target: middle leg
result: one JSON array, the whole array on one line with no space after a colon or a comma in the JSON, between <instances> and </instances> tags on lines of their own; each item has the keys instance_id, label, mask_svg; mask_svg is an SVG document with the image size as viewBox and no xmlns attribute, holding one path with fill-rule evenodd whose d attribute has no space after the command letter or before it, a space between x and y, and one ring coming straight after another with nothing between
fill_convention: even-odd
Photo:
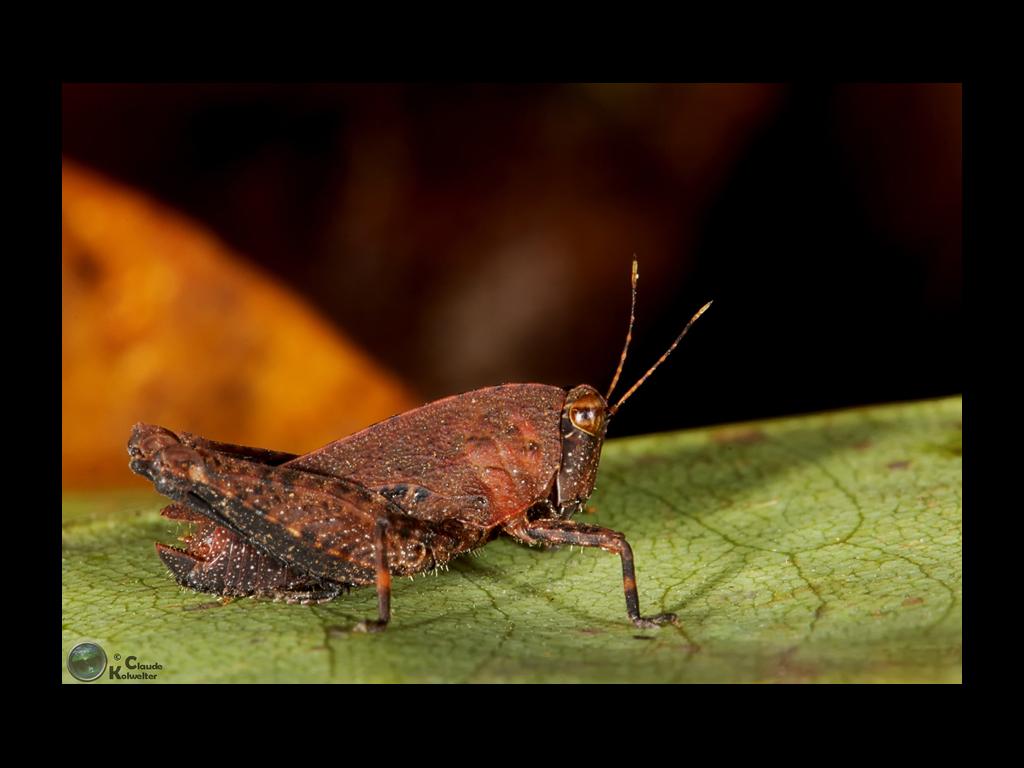
<instances>
[{"instance_id":1,"label":"middle leg","mask_svg":"<svg viewBox=\"0 0 1024 768\"><path fill-rule=\"evenodd\" d=\"M388 564L388 557L386 539L389 524L387 519L379 518L376 523L374 537L375 557L376 585L378 600L378 617L377 621L365 620L356 625L355 631L366 632L376 632L385 629L390 620L391 576Z\"/></svg>"}]
</instances>

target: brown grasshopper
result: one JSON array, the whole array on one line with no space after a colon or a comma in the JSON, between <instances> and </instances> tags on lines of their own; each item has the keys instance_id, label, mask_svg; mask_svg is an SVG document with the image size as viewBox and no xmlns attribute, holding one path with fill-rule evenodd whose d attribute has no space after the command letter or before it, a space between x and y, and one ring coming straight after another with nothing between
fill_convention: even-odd
<instances>
[{"instance_id":1,"label":"brown grasshopper","mask_svg":"<svg viewBox=\"0 0 1024 768\"><path fill-rule=\"evenodd\" d=\"M194 524L183 549L157 543L158 554L181 586L224 596L260 596L300 603L321 603L352 587L376 584L379 617L356 625L362 631L382 630L390 620L391 578L430 571L504 533L523 544L596 546L621 557L627 614L636 627L649 628L677 621L673 613L644 616L640 613L632 551L622 532L573 521L593 492L602 447L610 418L676 347L710 302L695 314L665 353L614 405L607 405L625 363L634 325L638 267L633 261L630 321L619 363L606 396L587 384L567 389L541 384L506 384L445 398L391 418L304 455L232 445L143 423L134 425L128 445L131 470L152 480L157 491L175 500L162 515Z\"/></svg>"}]
</instances>

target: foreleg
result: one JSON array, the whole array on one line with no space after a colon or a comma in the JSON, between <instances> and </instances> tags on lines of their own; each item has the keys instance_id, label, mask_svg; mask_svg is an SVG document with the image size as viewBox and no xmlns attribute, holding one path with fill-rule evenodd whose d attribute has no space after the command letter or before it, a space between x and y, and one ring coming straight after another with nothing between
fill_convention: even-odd
<instances>
[{"instance_id":1,"label":"foreleg","mask_svg":"<svg viewBox=\"0 0 1024 768\"><path fill-rule=\"evenodd\" d=\"M640 614L632 549L622 533L593 525L578 523L571 520L551 519L541 519L533 521L526 521L504 528L512 537L523 543L553 545L566 544L598 548L619 555L621 560L627 614L636 626L642 628L653 628L667 623L678 624L676 614L668 613L645 617Z\"/></svg>"}]
</instances>

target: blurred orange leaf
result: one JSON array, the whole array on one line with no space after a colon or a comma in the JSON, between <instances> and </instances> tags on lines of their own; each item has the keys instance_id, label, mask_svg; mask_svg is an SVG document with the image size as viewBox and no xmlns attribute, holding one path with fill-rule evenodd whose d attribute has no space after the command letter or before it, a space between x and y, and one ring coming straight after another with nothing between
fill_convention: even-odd
<instances>
[{"instance_id":1,"label":"blurred orange leaf","mask_svg":"<svg viewBox=\"0 0 1024 768\"><path fill-rule=\"evenodd\" d=\"M125 446L130 426L140 419L226 441L298 452L310 450L416 404L411 392L297 297L252 266L196 224L130 190L119 187L65 160L62 173L62 480L65 488L137 484L127 468Z\"/></svg>"}]
</instances>

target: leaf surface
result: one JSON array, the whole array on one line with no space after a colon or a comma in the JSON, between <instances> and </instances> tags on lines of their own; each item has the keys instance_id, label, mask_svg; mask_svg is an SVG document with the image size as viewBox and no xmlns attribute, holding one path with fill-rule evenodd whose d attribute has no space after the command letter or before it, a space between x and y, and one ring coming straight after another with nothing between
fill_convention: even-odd
<instances>
[{"instance_id":1,"label":"leaf surface","mask_svg":"<svg viewBox=\"0 0 1024 768\"><path fill-rule=\"evenodd\" d=\"M375 590L362 588L319 607L240 599L223 605L215 597L181 591L159 563L152 542L173 543L177 527L157 514L165 501L154 493L65 495L63 510L62 675L73 682L63 663L75 643L97 641L123 677L127 657L161 665L155 681L524 682L593 681L698 682L960 681L962 629L961 570L961 401L960 397L609 441L606 445L591 513L579 519L624 531L634 548L642 612L676 612L682 626L639 631L626 619L618 558L596 550L537 551L502 539L452 563L448 572L395 581L392 625L381 635L352 634L353 624L376 613Z\"/></svg>"}]
</instances>

